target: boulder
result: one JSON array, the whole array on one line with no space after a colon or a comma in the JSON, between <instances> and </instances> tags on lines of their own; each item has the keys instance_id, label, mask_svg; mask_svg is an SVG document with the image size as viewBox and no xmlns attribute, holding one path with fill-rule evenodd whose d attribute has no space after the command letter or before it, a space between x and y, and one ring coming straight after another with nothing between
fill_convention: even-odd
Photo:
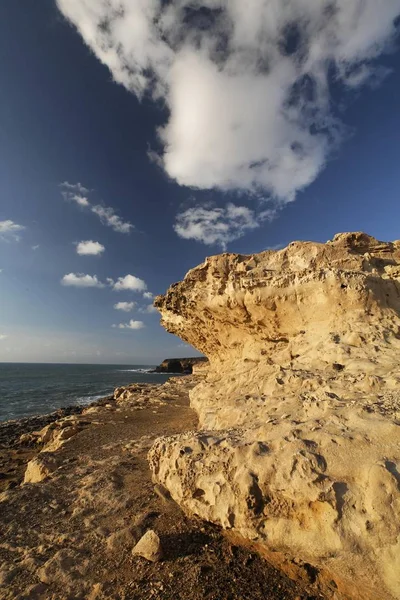
<instances>
[{"instance_id":1,"label":"boulder","mask_svg":"<svg viewBox=\"0 0 400 600\"><path fill-rule=\"evenodd\" d=\"M191 404L199 415L200 431L158 439L148 455L155 482L164 485L185 511L219 524L251 542L280 566L295 562L316 575L329 597L364 600L400 598L400 373L397 365L400 351L400 241L386 244L362 232L339 234L328 243L294 242L284 249L246 256L227 253L207 259L155 301L165 328L206 355L210 363L207 377L190 392Z\"/></svg>"}]
</instances>

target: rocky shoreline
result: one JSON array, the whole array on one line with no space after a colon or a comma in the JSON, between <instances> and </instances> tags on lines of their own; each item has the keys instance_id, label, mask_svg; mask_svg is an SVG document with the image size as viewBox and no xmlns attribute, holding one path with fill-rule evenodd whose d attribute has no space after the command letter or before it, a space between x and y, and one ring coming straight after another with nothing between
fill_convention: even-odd
<instances>
[{"instance_id":1,"label":"rocky shoreline","mask_svg":"<svg viewBox=\"0 0 400 600\"><path fill-rule=\"evenodd\" d=\"M60 421L68 417L81 415L86 408L94 406L102 406L112 400L113 396L109 396L98 400L87 406L79 405L71 405L46 414L27 417L0 422L0 492L16 487L21 482L27 463L40 449L36 439L32 432L37 432L49 425L55 422Z\"/></svg>"},{"instance_id":2,"label":"rocky shoreline","mask_svg":"<svg viewBox=\"0 0 400 600\"><path fill-rule=\"evenodd\" d=\"M116 389L114 395L84 407L70 407L52 414L0 424L0 451L13 471L0 480L4 490L0 495L0 583L2 600L28 599L49 600L144 600L148 598L163 600L265 600L308 600L322 597L310 578L296 584L259 557L255 550L225 536L220 528L184 514L163 486L153 484L146 455L158 436L168 436L196 429L197 417L189 407L189 391L201 381L201 375L173 378L164 384L134 384ZM134 549L144 534L153 530L163 548L155 563L142 558Z\"/></svg>"},{"instance_id":3,"label":"rocky shoreline","mask_svg":"<svg viewBox=\"0 0 400 600\"><path fill-rule=\"evenodd\" d=\"M225 254L209 258L154 301L166 329L202 351L210 361L192 365L194 375L172 378L162 385L135 384L115 389L114 396L74 414L64 414L38 430L35 422L5 426L10 461L15 460L15 482L0 494L3 541L0 545L0 582L6 590L5 599L170 600L311 600L392 600L400 598L400 493L400 378L397 366L400 347L400 242L381 242L364 233L338 234L330 243L294 242L284 249L248 256Z\"/></svg>"}]
</instances>

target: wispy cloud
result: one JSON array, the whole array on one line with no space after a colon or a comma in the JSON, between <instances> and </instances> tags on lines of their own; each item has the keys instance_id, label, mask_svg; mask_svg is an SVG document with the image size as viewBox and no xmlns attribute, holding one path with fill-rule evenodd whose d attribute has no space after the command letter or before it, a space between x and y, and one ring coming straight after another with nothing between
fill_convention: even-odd
<instances>
[{"instance_id":1,"label":"wispy cloud","mask_svg":"<svg viewBox=\"0 0 400 600\"><path fill-rule=\"evenodd\" d=\"M0 239L8 241L13 240L18 241L20 238L20 234L26 227L16 223L11 220L0 221Z\"/></svg>"},{"instance_id":2,"label":"wispy cloud","mask_svg":"<svg viewBox=\"0 0 400 600\"><path fill-rule=\"evenodd\" d=\"M0 340L4 340L5 339L9 337L5 334L0 334Z\"/></svg>"},{"instance_id":3,"label":"wispy cloud","mask_svg":"<svg viewBox=\"0 0 400 600\"><path fill-rule=\"evenodd\" d=\"M263 0L247 3L242 0L149 2L134 2L130 0L56 0L60 10L74 25L99 60L109 68L115 80L140 98L147 94L166 105L164 126L158 129L160 147L159 160L168 175L182 185L203 189L237 190L256 195L260 193L282 205L295 199L297 192L314 181L343 137L343 126L332 99L330 83L353 90L366 84L376 71L376 59L390 47L396 33L395 21L400 13L400 2L396 0L333 0L327 3L314 0Z\"/></svg>"},{"instance_id":4,"label":"wispy cloud","mask_svg":"<svg viewBox=\"0 0 400 600\"><path fill-rule=\"evenodd\" d=\"M119 302L115 304L114 305L114 309L126 312L130 312L133 310L136 305L136 303L132 301L133 302Z\"/></svg>"},{"instance_id":5,"label":"wispy cloud","mask_svg":"<svg viewBox=\"0 0 400 600\"><path fill-rule=\"evenodd\" d=\"M113 325L111 326L117 328L122 329L126 329L137 330L141 329L145 327L145 324L141 321L131 319L128 323L121 323L117 325Z\"/></svg>"},{"instance_id":6,"label":"wispy cloud","mask_svg":"<svg viewBox=\"0 0 400 600\"><path fill-rule=\"evenodd\" d=\"M32 250L36 251L40 246L38 243L37 245L33 245L32 248Z\"/></svg>"},{"instance_id":7,"label":"wispy cloud","mask_svg":"<svg viewBox=\"0 0 400 600\"><path fill-rule=\"evenodd\" d=\"M142 313L150 314L154 313L158 313L158 311L156 307L155 307L151 304L147 305L147 306L139 308L139 312Z\"/></svg>"},{"instance_id":8,"label":"wispy cloud","mask_svg":"<svg viewBox=\"0 0 400 600\"><path fill-rule=\"evenodd\" d=\"M278 243L278 244L266 246L263 250L266 251L275 251L280 250L284 248L286 244L282 243Z\"/></svg>"},{"instance_id":9,"label":"wispy cloud","mask_svg":"<svg viewBox=\"0 0 400 600\"><path fill-rule=\"evenodd\" d=\"M99 204L94 205L89 202L88 197L92 190L90 190L79 183L73 184L65 181L60 185L63 198L68 201L74 202L80 206L88 209L98 217L104 225L111 227L115 231L121 233L129 233L135 227L129 222L124 220L116 214L115 210L111 207L107 207Z\"/></svg>"},{"instance_id":10,"label":"wispy cloud","mask_svg":"<svg viewBox=\"0 0 400 600\"><path fill-rule=\"evenodd\" d=\"M61 281L62 285L67 286L80 287L87 288L91 287L96 288L102 288L106 285L99 280L96 275L91 275L79 273L70 273L63 276Z\"/></svg>"},{"instance_id":11,"label":"wispy cloud","mask_svg":"<svg viewBox=\"0 0 400 600\"><path fill-rule=\"evenodd\" d=\"M175 232L181 237L187 239L192 239L207 245L218 245L225 250L228 243L245 235L248 231L253 230L259 227L261 219L257 219L255 212L244 206L237 206L228 202L225 208L219 208L203 206L192 207L177 215L174 227Z\"/></svg>"},{"instance_id":12,"label":"wispy cloud","mask_svg":"<svg viewBox=\"0 0 400 600\"><path fill-rule=\"evenodd\" d=\"M60 184L61 192L64 199L69 201L76 202L79 206L84 207L89 207L90 205L87 196L89 193L89 189L81 185L80 183L72 184L66 181Z\"/></svg>"},{"instance_id":13,"label":"wispy cloud","mask_svg":"<svg viewBox=\"0 0 400 600\"><path fill-rule=\"evenodd\" d=\"M66 181L65 181L59 185L64 190L72 192L72 193L87 194L91 191L80 183L72 184Z\"/></svg>"},{"instance_id":14,"label":"wispy cloud","mask_svg":"<svg viewBox=\"0 0 400 600\"><path fill-rule=\"evenodd\" d=\"M114 283L113 288L116 291L129 290L135 292L142 292L146 291L147 287L145 281L133 275L129 274L125 276L118 278L117 282Z\"/></svg>"},{"instance_id":15,"label":"wispy cloud","mask_svg":"<svg viewBox=\"0 0 400 600\"><path fill-rule=\"evenodd\" d=\"M149 300L153 299L154 294L148 291L143 293L143 298Z\"/></svg>"},{"instance_id":16,"label":"wispy cloud","mask_svg":"<svg viewBox=\"0 0 400 600\"><path fill-rule=\"evenodd\" d=\"M92 255L96 256L100 255L104 252L105 248L103 245L96 241L89 240L87 241L82 241L76 244L76 250L79 255Z\"/></svg>"},{"instance_id":17,"label":"wispy cloud","mask_svg":"<svg viewBox=\"0 0 400 600\"><path fill-rule=\"evenodd\" d=\"M134 227L130 222L124 221L115 213L114 209L110 207L105 207L100 205L96 205L91 208L93 213L97 215L100 219L102 223L110 227L115 231L121 233L129 233Z\"/></svg>"}]
</instances>

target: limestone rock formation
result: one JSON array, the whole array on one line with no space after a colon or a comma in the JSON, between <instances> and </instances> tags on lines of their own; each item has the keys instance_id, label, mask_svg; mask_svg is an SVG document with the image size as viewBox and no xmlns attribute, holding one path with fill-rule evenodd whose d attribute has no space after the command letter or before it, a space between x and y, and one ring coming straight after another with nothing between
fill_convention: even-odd
<instances>
[{"instance_id":1,"label":"limestone rock formation","mask_svg":"<svg viewBox=\"0 0 400 600\"><path fill-rule=\"evenodd\" d=\"M161 313L164 327L205 354L210 362L207 378L191 391L191 403L199 415L200 431L157 440L149 455L155 481L167 487L175 500L188 512L214 522L253 542L280 566L292 572L293 561L318 577L329 597L364 600L400 598L400 282L400 241L385 243L362 233L338 234L328 243L294 242L280 251L268 251L253 255L224 254L209 258L154 302Z\"/></svg>"}]
</instances>

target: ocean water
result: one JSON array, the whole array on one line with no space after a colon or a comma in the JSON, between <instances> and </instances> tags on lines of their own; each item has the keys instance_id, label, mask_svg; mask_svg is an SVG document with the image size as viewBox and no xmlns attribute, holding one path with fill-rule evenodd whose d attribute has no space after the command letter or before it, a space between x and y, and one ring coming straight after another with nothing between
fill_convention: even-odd
<instances>
[{"instance_id":1,"label":"ocean water","mask_svg":"<svg viewBox=\"0 0 400 600\"><path fill-rule=\"evenodd\" d=\"M154 367L146 365L87 365L0 363L0 421L14 419L53 412L59 408L72 405L88 404L100 398L111 394L116 387L126 385L130 383L162 383L167 380L169 376L164 374L154 374L147 372Z\"/></svg>"}]
</instances>

